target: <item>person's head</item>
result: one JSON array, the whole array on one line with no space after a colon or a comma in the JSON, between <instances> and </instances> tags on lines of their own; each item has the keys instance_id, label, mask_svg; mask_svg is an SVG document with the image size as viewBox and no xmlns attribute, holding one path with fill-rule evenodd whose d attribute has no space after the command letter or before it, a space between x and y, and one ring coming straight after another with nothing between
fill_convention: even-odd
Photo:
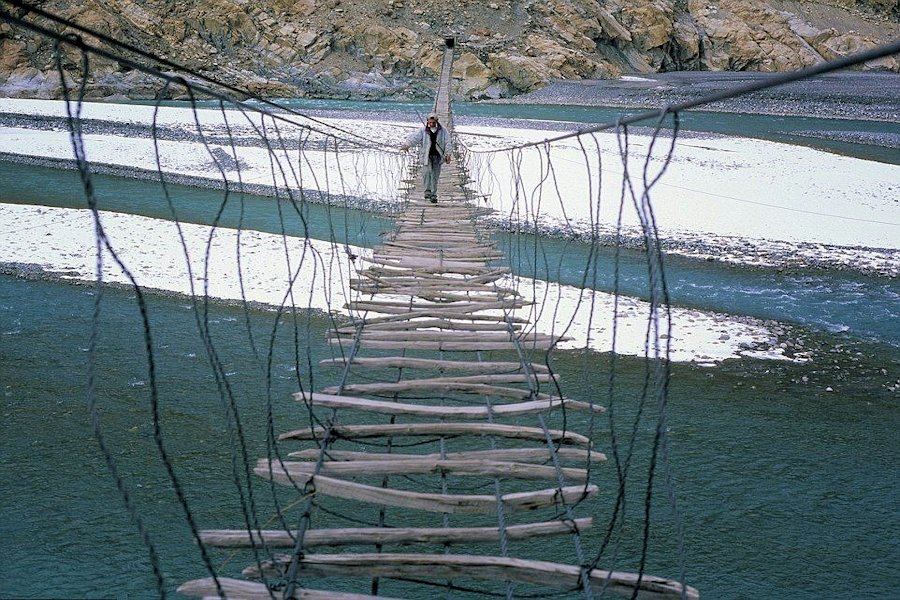
<instances>
[{"instance_id":1,"label":"person's head","mask_svg":"<svg viewBox=\"0 0 900 600\"><path fill-rule=\"evenodd\" d=\"M426 120L426 127L433 128L438 126L438 119L437 115L432 113L433 114L429 114Z\"/></svg>"}]
</instances>

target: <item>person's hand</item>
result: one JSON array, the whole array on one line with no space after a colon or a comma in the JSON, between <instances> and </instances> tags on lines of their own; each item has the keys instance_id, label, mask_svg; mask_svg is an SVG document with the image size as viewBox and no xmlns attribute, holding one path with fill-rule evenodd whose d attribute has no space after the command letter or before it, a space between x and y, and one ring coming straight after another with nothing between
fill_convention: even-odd
<instances>
[{"instance_id":1,"label":"person's hand","mask_svg":"<svg viewBox=\"0 0 900 600\"><path fill-rule=\"evenodd\" d=\"M407 144L403 144L399 147L402 151L406 151L408 150L410 146Z\"/></svg>"},{"instance_id":2,"label":"person's hand","mask_svg":"<svg viewBox=\"0 0 900 600\"><path fill-rule=\"evenodd\" d=\"M452 160L452 158L450 155L446 155L445 158L445 163L450 164Z\"/></svg>"}]
</instances>

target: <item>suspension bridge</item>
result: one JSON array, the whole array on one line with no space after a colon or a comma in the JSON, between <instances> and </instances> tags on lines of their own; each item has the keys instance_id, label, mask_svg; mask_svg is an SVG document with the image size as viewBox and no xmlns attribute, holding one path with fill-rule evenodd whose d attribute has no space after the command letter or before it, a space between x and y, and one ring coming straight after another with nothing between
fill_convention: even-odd
<instances>
[{"instance_id":1,"label":"suspension bridge","mask_svg":"<svg viewBox=\"0 0 900 600\"><path fill-rule=\"evenodd\" d=\"M179 593L193 597L351 599L401 597L569 597L696 598L699 594L680 572L670 579L645 573L654 467L659 459L667 491L672 495L665 455L666 340L657 321L668 305L648 197L634 198L643 210L651 302L646 330L647 362L633 431L637 432L644 406L655 393L658 410L645 497L642 547L623 560L618 542L625 523L624 499L632 448L614 458L619 489L601 490L597 484L606 460L597 425L605 409L595 402L600 393L576 400L567 396L550 358L565 334L542 331L534 318L522 316L537 299L517 286L490 232L483 228L473 164L464 145L456 145L457 160L443 167L436 204L426 201L418 164L395 180L403 208L393 215L394 227L359 265L348 285L355 293L325 336L332 355L305 375L297 368L296 423L268 439L270 453L244 465L262 485L280 489L277 529L235 514L235 529L197 529L160 434L153 438L202 554L210 576L180 582ZM187 88L196 118L195 92L229 103L239 91L190 72L191 80L142 65L136 56L173 70L177 65L62 20L54 21L107 46L100 50L70 32L65 34L3 11L3 20L56 41L56 65L63 72L60 44L80 51L83 80L90 76L89 53L138 69L170 85ZM661 116L799 78L787 73L763 83L517 147L531 147L540 155L550 143L576 137L589 172L596 157L581 142L595 132ZM140 511L129 499L112 452L102 442L93 389L89 392L95 436L151 557L161 597L167 588L150 537L143 532ZM78 114L83 96L75 104L66 90L69 127L89 206L97 212ZM296 166L312 168L308 155L337 153L348 132L333 129L304 147L321 129L305 128ZM452 132L451 77L454 47L446 40L434 108L442 123ZM223 164L241 165L230 127L218 133L229 142L212 149L197 118L197 136L222 174L226 203L230 189ZM241 578L220 575L206 552L216 547L247 563ZM223 400L232 393L205 324L197 317ZM897 51L898 44L808 70L803 77ZM305 117L259 98L264 121ZM275 169L281 152L265 128L252 125ZM329 373L328 386L304 389L313 371ZM237 433L230 440L236 465L246 442ZM612 518L600 523L597 506L608 497ZM242 503L254 486L235 477ZM159 159L156 120L149 130ZM346 190L324 189L322 195L338 197ZM145 335L148 355L152 355L148 320ZM617 568L618 561L637 567L631 572ZM165 182L161 160L157 160L159 180ZM157 397L151 396L157 429ZM608 448L618 454L615 438Z\"/></svg>"},{"instance_id":2,"label":"suspension bridge","mask_svg":"<svg viewBox=\"0 0 900 600\"><path fill-rule=\"evenodd\" d=\"M328 411L319 424L281 433L280 440L297 448L285 460L259 459L255 474L293 489L307 499L297 527L291 530L221 530L200 532L203 543L224 548L268 547L283 552L243 571L248 580L204 578L184 583L178 592L198 597L225 595L230 598L379 598L379 577L419 582L423 589L409 592L414 597L426 597L434 587L462 585L477 581L500 582L498 592L506 596L579 590L587 598L606 592L649 598L698 598L698 592L675 581L649 575L605 570L589 565L579 536L594 525L591 516L578 516L579 503L600 491L590 481L588 465L601 466L605 458L588 435L569 429L551 429L545 416L554 411L603 412L601 405L567 399L542 358L561 338L536 331L526 320L509 314L529 302L516 290L497 283L509 270L491 265L503 256L475 221L482 211L474 202L463 160L445 165L438 186L438 204L423 199L423 185L415 170L404 182L405 208L396 218L396 228L373 253L370 263L350 285L366 297L346 304L353 318L329 331L328 339L340 356L325 362L337 372L337 385L294 396L310 411ZM327 506L330 500L354 503L378 513L380 528L315 528L317 506ZM576 564L531 559L519 558L518 546L538 536L560 536L559 544L571 544ZM433 111L453 133L450 91L453 47L447 42ZM330 576L368 579L368 595L319 589ZM433 526L411 527L405 523L422 521L409 513L433 514ZM412 476L429 476L413 489L399 485ZM376 442L380 452L353 450L366 441ZM501 353L507 360L485 360L486 353Z\"/></svg>"}]
</instances>

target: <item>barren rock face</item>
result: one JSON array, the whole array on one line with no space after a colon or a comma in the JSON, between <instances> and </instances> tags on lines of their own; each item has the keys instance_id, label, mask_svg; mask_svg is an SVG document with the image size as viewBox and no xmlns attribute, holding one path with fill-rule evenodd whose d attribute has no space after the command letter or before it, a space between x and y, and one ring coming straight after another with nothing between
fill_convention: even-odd
<instances>
[{"instance_id":1,"label":"barren rock face","mask_svg":"<svg viewBox=\"0 0 900 600\"><path fill-rule=\"evenodd\" d=\"M454 81L460 98L496 97L535 90L550 81L616 77L622 74L683 70L786 71L845 56L900 37L900 0L840 0L823 7L812 24L808 19L817 1L771 0L503 0L488 3L471 0L199 0L190 3L168 0L46 0L40 7L95 31L262 96L378 97L415 98L430 96L431 81L439 70L444 37L455 36L458 50ZM60 97L61 88L52 41L4 23L0 27L0 96ZM88 98L178 96L185 91L157 83L150 76L94 56L87 82ZM64 45L60 57L67 77L80 82L80 53ZM900 71L900 62L894 56L863 64L863 69ZM852 30L852 23L864 24L865 35ZM89 35L88 42L109 49ZM171 68L149 61L150 68ZM34 15L28 19L47 25Z\"/></svg>"}]
</instances>

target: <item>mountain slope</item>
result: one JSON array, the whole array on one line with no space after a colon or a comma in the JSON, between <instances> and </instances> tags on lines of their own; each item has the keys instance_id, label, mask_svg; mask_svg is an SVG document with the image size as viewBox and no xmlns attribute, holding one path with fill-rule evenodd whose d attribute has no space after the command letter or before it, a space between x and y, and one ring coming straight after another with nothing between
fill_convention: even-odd
<instances>
[{"instance_id":1,"label":"mountain slope","mask_svg":"<svg viewBox=\"0 0 900 600\"><path fill-rule=\"evenodd\" d=\"M552 80L616 78L622 74L685 70L786 72L900 38L900 0L835 0L835 4L795 0L496 0L486 2L462 0L204 0L187 3L170 0L48 0L36 3L40 8L179 64L263 96L374 97L414 98L426 96L438 70L443 37L453 35L459 48L454 74L459 98L472 99L506 97L541 88ZM54 98L61 93L51 42L5 22L0 27L0 96ZM133 98L181 95L180 89L161 90L158 82L138 71L93 57L87 95L95 99L123 95ZM64 49L66 75L76 82L80 59L77 51ZM900 71L900 61L896 55L863 65L865 69ZM24 18L60 31L58 27L31 13Z\"/></svg>"}]
</instances>

